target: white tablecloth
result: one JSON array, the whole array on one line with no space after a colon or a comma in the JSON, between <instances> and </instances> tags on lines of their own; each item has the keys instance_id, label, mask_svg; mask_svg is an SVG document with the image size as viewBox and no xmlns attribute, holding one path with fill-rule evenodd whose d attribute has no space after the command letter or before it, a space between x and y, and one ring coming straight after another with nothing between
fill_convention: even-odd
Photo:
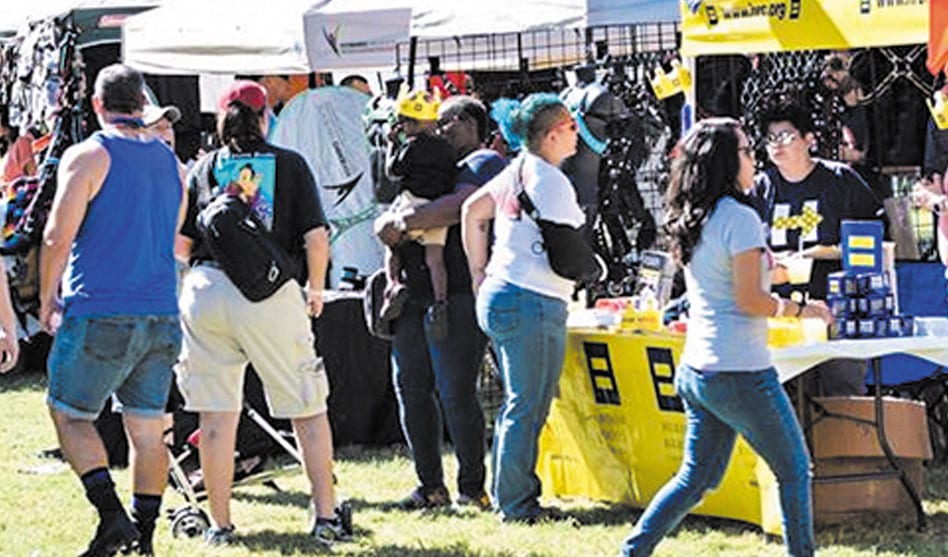
<instances>
[{"instance_id":1,"label":"white tablecloth","mask_svg":"<svg viewBox=\"0 0 948 557\"><path fill-rule=\"evenodd\" d=\"M915 336L904 337L869 339L845 339L805 345L799 345L771 351L773 364L777 369L781 382L786 382L796 377L813 366L823 361L835 358L863 358L868 359L897 353L913 355L948 367L948 336Z\"/></svg>"}]
</instances>

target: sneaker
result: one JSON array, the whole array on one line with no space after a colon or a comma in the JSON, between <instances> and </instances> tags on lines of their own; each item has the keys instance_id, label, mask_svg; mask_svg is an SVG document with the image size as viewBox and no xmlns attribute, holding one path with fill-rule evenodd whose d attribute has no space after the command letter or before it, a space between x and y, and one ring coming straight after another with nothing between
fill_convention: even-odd
<instances>
[{"instance_id":1,"label":"sneaker","mask_svg":"<svg viewBox=\"0 0 948 557\"><path fill-rule=\"evenodd\" d=\"M408 288L402 284L395 283L386 288L382 305L379 316L379 321L391 321L397 318L401 313L403 307L408 298L409 294Z\"/></svg>"},{"instance_id":2,"label":"sneaker","mask_svg":"<svg viewBox=\"0 0 948 557\"><path fill-rule=\"evenodd\" d=\"M435 489L426 495L423 490L422 486L418 486L407 498L398 503L398 507L403 510L421 510L445 507L450 505L450 498L446 488L442 486Z\"/></svg>"},{"instance_id":3,"label":"sneaker","mask_svg":"<svg viewBox=\"0 0 948 557\"><path fill-rule=\"evenodd\" d=\"M337 542L346 542L351 541L352 537L351 532L347 532L342 518L337 515L331 519L326 519L320 518L316 519L311 535L315 538L316 541L326 546L330 546Z\"/></svg>"},{"instance_id":4,"label":"sneaker","mask_svg":"<svg viewBox=\"0 0 948 557\"><path fill-rule=\"evenodd\" d=\"M133 543L139 538L140 534L124 510L114 512L101 519L96 531L95 535L88 548L80 557L111 557L120 549Z\"/></svg>"},{"instance_id":5,"label":"sneaker","mask_svg":"<svg viewBox=\"0 0 948 557\"><path fill-rule=\"evenodd\" d=\"M438 301L429 306L425 315L425 326L428 336L433 339L438 340L445 338L448 334L448 304L444 301Z\"/></svg>"},{"instance_id":6,"label":"sneaker","mask_svg":"<svg viewBox=\"0 0 948 557\"><path fill-rule=\"evenodd\" d=\"M459 507L472 507L482 511L487 511L491 510L491 501L486 493L483 492L478 495L473 496L461 493L457 498L456 503Z\"/></svg>"},{"instance_id":7,"label":"sneaker","mask_svg":"<svg viewBox=\"0 0 948 557\"><path fill-rule=\"evenodd\" d=\"M205 544L211 546L227 546L232 544L235 540L235 527L233 525L226 527L211 527L206 530L204 536Z\"/></svg>"}]
</instances>

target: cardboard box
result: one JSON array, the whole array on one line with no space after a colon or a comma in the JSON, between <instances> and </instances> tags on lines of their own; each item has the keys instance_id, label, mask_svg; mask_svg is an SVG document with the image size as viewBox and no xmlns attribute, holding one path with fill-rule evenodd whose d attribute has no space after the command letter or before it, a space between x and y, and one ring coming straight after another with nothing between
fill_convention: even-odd
<instances>
[{"instance_id":1,"label":"cardboard box","mask_svg":"<svg viewBox=\"0 0 948 557\"><path fill-rule=\"evenodd\" d=\"M914 504L897 475L884 475L892 469L885 458L830 458L814 460L813 504L815 523L819 525L837 524L855 518L884 513L888 519L914 521L916 517ZM920 497L924 497L925 471L922 459L898 459L899 464ZM829 477L851 474L881 474L878 479L865 479L857 481L833 482L826 481Z\"/></svg>"},{"instance_id":2,"label":"cardboard box","mask_svg":"<svg viewBox=\"0 0 948 557\"><path fill-rule=\"evenodd\" d=\"M814 461L828 458L885 457L879 444L875 427L869 423L857 422L850 418L871 422L874 418L874 399L870 397L825 397L814 399L819 407L810 412L813 422L810 434ZM933 458L925 406L923 402L886 397L882 397L886 436L890 447L896 457L910 459L929 460ZM818 408L823 408L830 415L823 415Z\"/></svg>"},{"instance_id":3,"label":"cardboard box","mask_svg":"<svg viewBox=\"0 0 948 557\"><path fill-rule=\"evenodd\" d=\"M822 415L818 408L811 411L813 422L811 433L814 467L813 497L815 522L821 525L836 524L859 516L882 514L894 519L915 520L915 507L905 488L881 450L875 427L870 423L874 418L874 397L825 397L814 399L829 415ZM883 407L886 437L899 465L921 498L925 487L924 461L932 458L925 405L921 402L883 397ZM877 477L851 478L840 482L838 476L877 475Z\"/></svg>"}]
</instances>

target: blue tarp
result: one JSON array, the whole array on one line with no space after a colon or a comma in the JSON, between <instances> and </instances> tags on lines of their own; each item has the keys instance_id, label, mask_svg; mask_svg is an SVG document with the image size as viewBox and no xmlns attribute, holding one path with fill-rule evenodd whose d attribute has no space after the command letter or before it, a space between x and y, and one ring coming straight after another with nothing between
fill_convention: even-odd
<instances>
[{"instance_id":1,"label":"blue tarp","mask_svg":"<svg viewBox=\"0 0 948 557\"><path fill-rule=\"evenodd\" d=\"M948 317L948 300L946 300L946 288L945 267L940 263L899 262L896 267L900 309L901 313L916 316ZM940 366L924 359L905 355L893 355L882 358L882 384L893 385L921 380L936 373ZM872 377L869 373L867 383L872 385Z\"/></svg>"}]
</instances>

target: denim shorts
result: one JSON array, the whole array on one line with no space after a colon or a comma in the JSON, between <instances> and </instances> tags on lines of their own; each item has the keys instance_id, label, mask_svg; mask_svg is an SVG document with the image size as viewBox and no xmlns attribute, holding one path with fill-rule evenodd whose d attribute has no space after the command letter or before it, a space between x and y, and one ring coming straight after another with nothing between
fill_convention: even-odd
<instances>
[{"instance_id":1,"label":"denim shorts","mask_svg":"<svg viewBox=\"0 0 948 557\"><path fill-rule=\"evenodd\" d=\"M117 316L98 316L66 317L57 333L48 360L49 382L48 404L54 409L78 419L95 420L111 395L126 413L144 416L161 416L164 412L173 374L172 370L180 349L181 331L177 315L121 315Z\"/></svg>"}]
</instances>

